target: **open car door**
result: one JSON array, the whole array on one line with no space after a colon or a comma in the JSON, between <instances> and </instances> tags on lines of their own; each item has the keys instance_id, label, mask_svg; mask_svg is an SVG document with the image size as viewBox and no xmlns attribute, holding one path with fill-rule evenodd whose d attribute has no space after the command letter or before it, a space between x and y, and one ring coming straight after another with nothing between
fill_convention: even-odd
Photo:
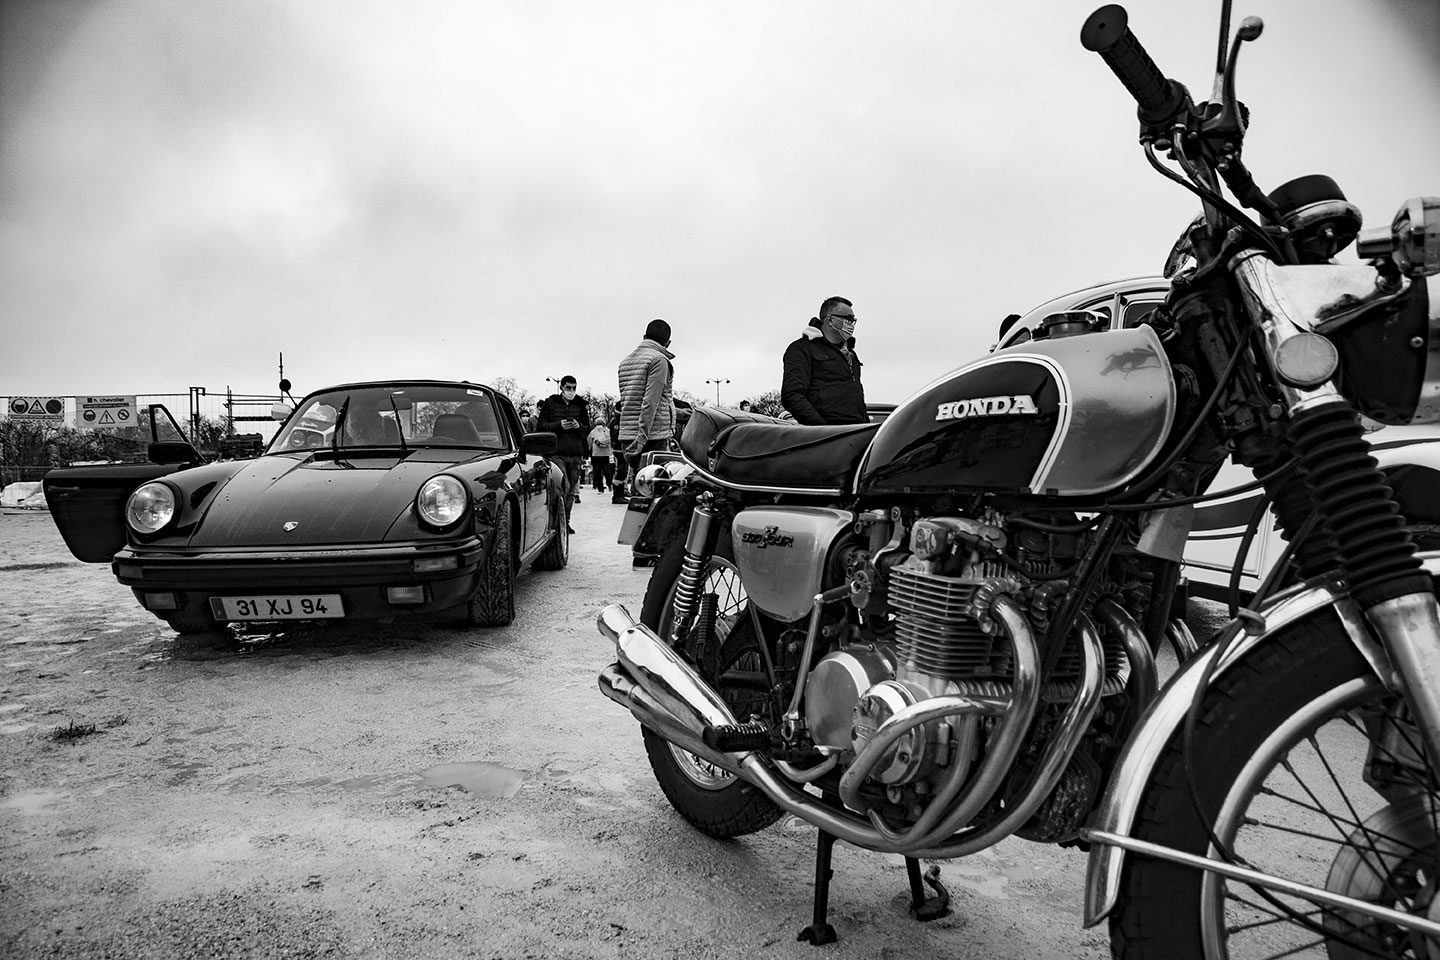
<instances>
[{"instance_id":1,"label":"open car door","mask_svg":"<svg viewBox=\"0 0 1440 960\"><path fill-rule=\"evenodd\" d=\"M86 563L107 563L126 543L125 505L130 493L141 484L203 462L193 444L186 440L168 410L162 404L151 404L150 409L151 438L147 448L147 462L90 464L51 469L42 479L42 487L53 519L67 547L76 558ZM165 434L182 439L160 439L159 419L161 414L171 427Z\"/></svg>"}]
</instances>

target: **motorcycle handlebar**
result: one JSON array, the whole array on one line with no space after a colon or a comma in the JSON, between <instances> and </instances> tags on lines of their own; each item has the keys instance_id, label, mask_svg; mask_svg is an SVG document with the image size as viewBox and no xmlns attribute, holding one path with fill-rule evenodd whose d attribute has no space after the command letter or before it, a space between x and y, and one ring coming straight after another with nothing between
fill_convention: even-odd
<instances>
[{"instance_id":1,"label":"motorcycle handlebar","mask_svg":"<svg viewBox=\"0 0 1440 960\"><path fill-rule=\"evenodd\" d=\"M1180 109L1186 98L1184 86L1166 78L1128 27L1128 13L1120 4L1107 4L1090 15L1082 27L1080 38L1085 49L1098 53L1138 103L1141 122L1152 126L1165 123Z\"/></svg>"}]
</instances>

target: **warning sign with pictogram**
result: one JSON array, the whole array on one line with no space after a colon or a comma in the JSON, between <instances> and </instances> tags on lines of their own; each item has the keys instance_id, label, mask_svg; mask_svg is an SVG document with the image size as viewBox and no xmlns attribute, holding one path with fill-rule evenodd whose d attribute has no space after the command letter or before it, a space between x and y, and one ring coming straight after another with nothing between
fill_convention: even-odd
<instances>
[{"instance_id":1,"label":"warning sign with pictogram","mask_svg":"<svg viewBox=\"0 0 1440 960\"><path fill-rule=\"evenodd\" d=\"M10 397L6 411L9 419L14 420L59 424L64 421L65 405L63 398L55 397Z\"/></svg>"},{"instance_id":2,"label":"warning sign with pictogram","mask_svg":"<svg viewBox=\"0 0 1440 960\"><path fill-rule=\"evenodd\" d=\"M88 397L75 397L76 407L76 423L78 427L103 430L116 429L135 426L137 422L136 396L124 396Z\"/></svg>"}]
</instances>

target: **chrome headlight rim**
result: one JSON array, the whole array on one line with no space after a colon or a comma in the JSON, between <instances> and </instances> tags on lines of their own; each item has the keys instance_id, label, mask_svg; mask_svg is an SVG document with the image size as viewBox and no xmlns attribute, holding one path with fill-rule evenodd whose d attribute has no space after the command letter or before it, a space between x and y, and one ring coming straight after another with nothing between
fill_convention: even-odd
<instances>
[{"instance_id":1,"label":"chrome headlight rim","mask_svg":"<svg viewBox=\"0 0 1440 960\"><path fill-rule=\"evenodd\" d=\"M145 482L131 492L126 502L125 517L127 528L141 537L152 537L164 531L174 523L179 499L178 491L170 484L158 480Z\"/></svg>"},{"instance_id":2,"label":"chrome headlight rim","mask_svg":"<svg viewBox=\"0 0 1440 960\"><path fill-rule=\"evenodd\" d=\"M448 529L459 523L469 512L470 496L465 484L458 478L448 474L437 474L424 481L417 491L414 502L416 515L424 524L438 530Z\"/></svg>"},{"instance_id":3,"label":"chrome headlight rim","mask_svg":"<svg viewBox=\"0 0 1440 960\"><path fill-rule=\"evenodd\" d=\"M654 497L657 482L668 479L668 473L664 464L649 464L638 469L631 481L633 493L641 497Z\"/></svg>"}]
</instances>

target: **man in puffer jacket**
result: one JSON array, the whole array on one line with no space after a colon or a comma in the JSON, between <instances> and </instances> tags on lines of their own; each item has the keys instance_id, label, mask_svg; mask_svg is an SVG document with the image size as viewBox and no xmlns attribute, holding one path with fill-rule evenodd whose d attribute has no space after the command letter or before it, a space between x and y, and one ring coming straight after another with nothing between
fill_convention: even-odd
<instances>
[{"instance_id":1,"label":"man in puffer jacket","mask_svg":"<svg viewBox=\"0 0 1440 960\"><path fill-rule=\"evenodd\" d=\"M633 477L642 454L654 450L665 449L674 435L676 418L673 397L673 354L668 349L671 336L670 324L661 319L654 319L647 325L644 340L619 364L618 375L622 411L619 434L624 453L628 461L629 475Z\"/></svg>"},{"instance_id":2,"label":"man in puffer jacket","mask_svg":"<svg viewBox=\"0 0 1440 960\"><path fill-rule=\"evenodd\" d=\"M791 343L784 352L781 404L800 424L815 425L863 423L868 421L861 376L862 365L854 351L854 328L856 319L851 301L841 297L831 297L822 302L818 317L812 319L800 338Z\"/></svg>"}]
</instances>

